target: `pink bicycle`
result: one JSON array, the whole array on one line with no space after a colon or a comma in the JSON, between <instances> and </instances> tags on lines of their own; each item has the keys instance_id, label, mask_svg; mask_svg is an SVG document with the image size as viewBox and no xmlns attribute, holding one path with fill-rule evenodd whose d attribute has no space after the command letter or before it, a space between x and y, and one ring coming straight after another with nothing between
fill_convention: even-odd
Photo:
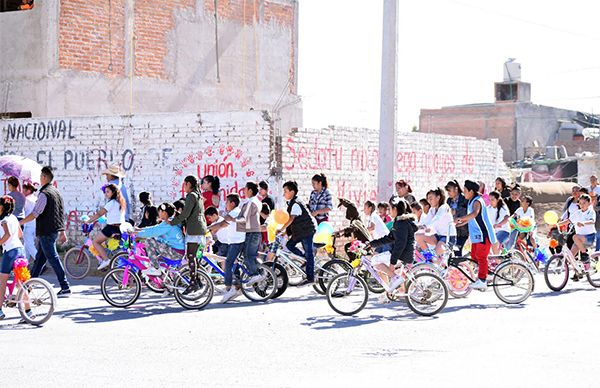
<instances>
[{"instance_id":1,"label":"pink bicycle","mask_svg":"<svg viewBox=\"0 0 600 388\"><path fill-rule=\"evenodd\" d=\"M13 268L14 278L8 281L4 304L7 307L16 307L24 321L30 324L38 326L43 324L51 318L55 309L56 301L56 296L51 285L46 281L40 278L31 278L27 268L28 262L25 258L18 258L15 262Z\"/></svg>"}]
</instances>

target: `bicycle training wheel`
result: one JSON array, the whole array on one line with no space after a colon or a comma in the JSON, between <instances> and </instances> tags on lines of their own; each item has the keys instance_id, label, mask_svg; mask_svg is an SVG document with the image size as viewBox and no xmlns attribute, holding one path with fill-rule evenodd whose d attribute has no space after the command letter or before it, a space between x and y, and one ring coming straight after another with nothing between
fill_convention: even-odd
<instances>
[{"instance_id":1,"label":"bicycle training wheel","mask_svg":"<svg viewBox=\"0 0 600 388\"><path fill-rule=\"evenodd\" d=\"M562 290L566 285L568 281L569 277L569 267L567 259L565 255L561 253L562 254L553 255L548 261L544 270L544 275L545 281L548 287L553 291L557 292Z\"/></svg>"},{"instance_id":2,"label":"bicycle training wheel","mask_svg":"<svg viewBox=\"0 0 600 388\"><path fill-rule=\"evenodd\" d=\"M318 287L321 294L325 294L327 290L329 284L332 279L339 274L347 273L353 269L350 263L344 260L340 259L334 259L325 263L321 268L316 271L316 283L318 283Z\"/></svg>"},{"instance_id":3,"label":"bicycle training wheel","mask_svg":"<svg viewBox=\"0 0 600 388\"><path fill-rule=\"evenodd\" d=\"M250 301L259 302L265 301L273 297L277 290L277 284L278 286L277 278L273 270L264 264L259 264L257 268L258 275L261 275L262 280L258 282L248 285L248 281L251 277L244 273L241 280L241 291ZM291 285L291 280L289 280L289 281Z\"/></svg>"},{"instance_id":4,"label":"bicycle training wheel","mask_svg":"<svg viewBox=\"0 0 600 388\"><path fill-rule=\"evenodd\" d=\"M53 314L56 304L56 296L52 287L48 282L40 278L31 278L23 284L17 295L18 305L18 309L21 316L27 323L38 326L43 324L49 320Z\"/></svg>"},{"instance_id":5,"label":"bicycle training wheel","mask_svg":"<svg viewBox=\"0 0 600 388\"><path fill-rule=\"evenodd\" d=\"M339 274L330 281L326 293L328 302L331 308L339 314L348 316L353 315L361 311L366 305L368 298L368 288L364 279L349 272L345 273Z\"/></svg>"},{"instance_id":6,"label":"bicycle training wheel","mask_svg":"<svg viewBox=\"0 0 600 388\"><path fill-rule=\"evenodd\" d=\"M75 247L66 252L63 259L65 272L70 278L75 279L81 279L85 278L88 274L91 268L91 253L85 248L79 248Z\"/></svg>"},{"instance_id":7,"label":"bicycle training wheel","mask_svg":"<svg viewBox=\"0 0 600 388\"><path fill-rule=\"evenodd\" d=\"M116 268L109 271L103 278L101 284L101 291L104 298L109 304L115 307L128 307L137 301L141 293L142 283L138 275L126 268Z\"/></svg>"},{"instance_id":8,"label":"bicycle training wheel","mask_svg":"<svg viewBox=\"0 0 600 388\"><path fill-rule=\"evenodd\" d=\"M495 272L492 285L495 293L498 298L505 303L510 304L519 304L526 300L532 294L534 287L534 278L532 273L527 266L521 263L513 262L508 262L499 265Z\"/></svg>"},{"instance_id":9,"label":"bicycle training wheel","mask_svg":"<svg viewBox=\"0 0 600 388\"><path fill-rule=\"evenodd\" d=\"M432 273L423 272L414 276L414 279L409 280L407 284L407 295L406 300L409 307L414 313L423 316L432 316L440 312L445 306L448 300L448 288L442 278Z\"/></svg>"},{"instance_id":10,"label":"bicycle training wheel","mask_svg":"<svg viewBox=\"0 0 600 388\"><path fill-rule=\"evenodd\" d=\"M210 303L214 294L214 285L209 275L204 270L197 269L197 289L185 295L183 293L190 284L190 272L189 267L181 270L180 274L175 281L173 290L176 301L185 309L193 309L198 310L202 309Z\"/></svg>"}]
</instances>

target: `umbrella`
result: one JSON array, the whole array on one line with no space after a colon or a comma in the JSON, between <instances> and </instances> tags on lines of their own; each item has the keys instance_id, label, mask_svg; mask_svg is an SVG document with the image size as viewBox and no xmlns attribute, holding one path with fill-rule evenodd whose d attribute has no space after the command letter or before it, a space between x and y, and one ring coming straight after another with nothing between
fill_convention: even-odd
<instances>
[{"instance_id":1,"label":"umbrella","mask_svg":"<svg viewBox=\"0 0 600 388\"><path fill-rule=\"evenodd\" d=\"M4 173L7 176L14 176L25 182L40 183L41 167L38 163L30 159L16 155L7 155L3 156L0 156L0 172Z\"/></svg>"}]
</instances>

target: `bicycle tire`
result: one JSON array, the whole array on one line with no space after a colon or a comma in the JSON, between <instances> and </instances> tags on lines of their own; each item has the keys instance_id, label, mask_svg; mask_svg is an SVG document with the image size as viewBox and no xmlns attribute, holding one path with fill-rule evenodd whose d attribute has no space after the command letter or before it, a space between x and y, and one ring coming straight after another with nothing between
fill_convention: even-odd
<instances>
[{"instance_id":1,"label":"bicycle tire","mask_svg":"<svg viewBox=\"0 0 600 388\"><path fill-rule=\"evenodd\" d=\"M175 281L173 290L176 301L184 308L190 310L200 310L207 306L213 298L214 292L214 285L210 276L204 270L197 269L197 278L202 287L196 291L187 295L183 295L183 292L190 283L189 268L186 268L181 270L179 275Z\"/></svg>"},{"instance_id":2,"label":"bicycle tire","mask_svg":"<svg viewBox=\"0 0 600 388\"><path fill-rule=\"evenodd\" d=\"M352 270L352 266L348 261L340 259L333 259L324 264L321 268L316 271L316 283L318 283L321 292L317 291L321 294L326 294L329 283L337 274L343 273L347 273Z\"/></svg>"},{"instance_id":3,"label":"bicycle tire","mask_svg":"<svg viewBox=\"0 0 600 388\"><path fill-rule=\"evenodd\" d=\"M559 292L564 289L568 281L569 277L569 267L568 262L564 254L560 253L552 256L547 262L546 266L544 268L544 278L547 285L552 291ZM554 275L559 275L556 278L556 283L553 283L555 279ZM552 281L549 279L552 275Z\"/></svg>"},{"instance_id":4,"label":"bicycle tire","mask_svg":"<svg viewBox=\"0 0 600 388\"><path fill-rule=\"evenodd\" d=\"M496 296L503 302L507 304L519 304L525 301L533 292L535 284L533 274L527 266L521 263L508 261L499 265L495 272L492 285ZM502 291L505 285L510 286L514 293L521 288L524 292L520 295L510 297ZM500 284L500 282L504 283L510 280L516 284ZM523 279L526 283L522 283Z\"/></svg>"},{"instance_id":5,"label":"bicycle tire","mask_svg":"<svg viewBox=\"0 0 600 388\"><path fill-rule=\"evenodd\" d=\"M156 293L160 294L164 293L167 289L163 285L159 286L154 283L150 278L144 276L140 276L145 286L153 292ZM164 280L164 274L159 277ZM164 284L164 281L162 281L162 284Z\"/></svg>"},{"instance_id":6,"label":"bicycle tire","mask_svg":"<svg viewBox=\"0 0 600 388\"><path fill-rule=\"evenodd\" d=\"M127 259L129 256L127 251L121 251L110 258L110 261L109 268L112 269L118 268L118 262L120 257Z\"/></svg>"},{"instance_id":7,"label":"bicycle tire","mask_svg":"<svg viewBox=\"0 0 600 388\"><path fill-rule=\"evenodd\" d=\"M445 281L439 276L432 273L421 272L413 277L415 278L408 281L406 289L407 293L406 300L409 307L415 314L423 316L433 316L440 312L447 304L449 292ZM432 310L426 310L421 307L437 301L442 301L439 305ZM428 278L431 284L426 284Z\"/></svg>"},{"instance_id":8,"label":"bicycle tire","mask_svg":"<svg viewBox=\"0 0 600 388\"><path fill-rule=\"evenodd\" d=\"M360 276L356 276L351 272L338 274L330 281L327 288L327 298L329 306L337 313L346 316L354 315L361 311L365 307L368 300L368 287L364 279ZM341 308L339 303L336 306L336 302L348 298L352 292L356 298L356 303L347 309L345 308ZM348 292L348 288L351 281L355 282L350 292Z\"/></svg>"},{"instance_id":9,"label":"bicycle tire","mask_svg":"<svg viewBox=\"0 0 600 388\"><path fill-rule=\"evenodd\" d=\"M245 297L254 302L263 302L272 298L277 289L277 281L275 273L267 266L260 264L257 267L257 271L264 276L263 280L248 286L245 281L250 277L244 273L242 279L241 290Z\"/></svg>"},{"instance_id":10,"label":"bicycle tire","mask_svg":"<svg viewBox=\"0 0 600 388\"><path fill-rule=\"evenodd\" d=\"M39 278L32 278L23 283L23 285L17 294L18 306L18 310L22 318L28 323L35 326L40 326L47 322L53 315L57 301L53 288L46 280ZM43 305L47 305L48 309L40 313L36 308ZM33 288L37 288L41 289L40 294L34 292ZM26 313L27 307L27 304L29 304L30 313ZM26 294L28 298L24 298Z\"/></svg>"},{"instance_id":11,"label":"bicycle tire","mask_svg":"<svg viewBox=\"0 0 600 388\"><path fill-rule=\"evenodd\" d=\"M101 284L101 291L104 298L111 306L123 308L127 307L135 303L141 294L142 282L136 273L126 268L116 268L109 271L103 278ZM114 297L109 295L109 287L116 287L117 291L123 290L125 291L129 290L133 291L128 298L125 299L121 302L117 302ZM123 285L122 280L126 270L129 272L127 285ZM109 285L110 282L115 282L114 286Z\"/></svg>"},{"instance_id":12,"label":"bicycle tire","mask_svg":"<svg viewBox=\"0 0 600 388\"><path fill-rule=\"evenodd\" d=\"M301 269L299 270L294 267L290 265L284 265L288 276L288 282L290 286L297 286L303 283L306 278L306 274L302 268L305 267L305 263L298 259L290 257L289 260L293 262L297 266Z\"/></svg>"},{"instance_id":13,"label":"bicycle tire","mask_svg":"<svg viewBox=\"0 0 600 388\"><path fill-rule=\"evenodd\" d=\"M586 271L586 276L588 281L592 286L596 288L600 288L600 271L598 271L600 259L600 254L591 254L590 257L590 264L589 262L590 267L588 271Z\"/></svg>"},{"instance_id":14,"label":"bicycle tire","mask_svg":"<svg viewBox=\"0 0 600 388\"><path fill-rule=\"evenodd\" d=\"M63 258L63 262L65 271L68 276L73 279L79 280L84 278L88 275L91 268L91 253L84 247L74 247L67 251Z\"/></svg>"},{"instance_id":15,"label":"bicycle tire","mask_svg":"<svg viewBox=\"0 0 600 388\"><path fill-rule=\"evenodd\" d=\"M281 296L287 289L289 281L288 277L287 272L284 266L278 263L274 262L265 262L262 264L269 267L275 274L277 281L277 290L270 299L275 299Z\"/></svg>"}]
</instances>

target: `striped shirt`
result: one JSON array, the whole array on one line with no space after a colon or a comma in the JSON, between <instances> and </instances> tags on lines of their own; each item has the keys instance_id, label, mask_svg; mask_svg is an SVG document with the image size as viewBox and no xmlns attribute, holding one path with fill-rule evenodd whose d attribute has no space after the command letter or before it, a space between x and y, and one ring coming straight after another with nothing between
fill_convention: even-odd
<instances>
[{"instance_id":1,"label":"striped shirt","mask_svg":"<svg viewBox=\"0 0 600 388\"><path fill-rule=\"evenodd\" d=\"M324 188L319 192L313 191L310 196L309 205L310 213L327 208L332 209L333 207L332 196L329 190ZM315 217L318 223L328 220L330 214L326 213L324 214L320 214Z\"/></svg>"}]
</instances>

